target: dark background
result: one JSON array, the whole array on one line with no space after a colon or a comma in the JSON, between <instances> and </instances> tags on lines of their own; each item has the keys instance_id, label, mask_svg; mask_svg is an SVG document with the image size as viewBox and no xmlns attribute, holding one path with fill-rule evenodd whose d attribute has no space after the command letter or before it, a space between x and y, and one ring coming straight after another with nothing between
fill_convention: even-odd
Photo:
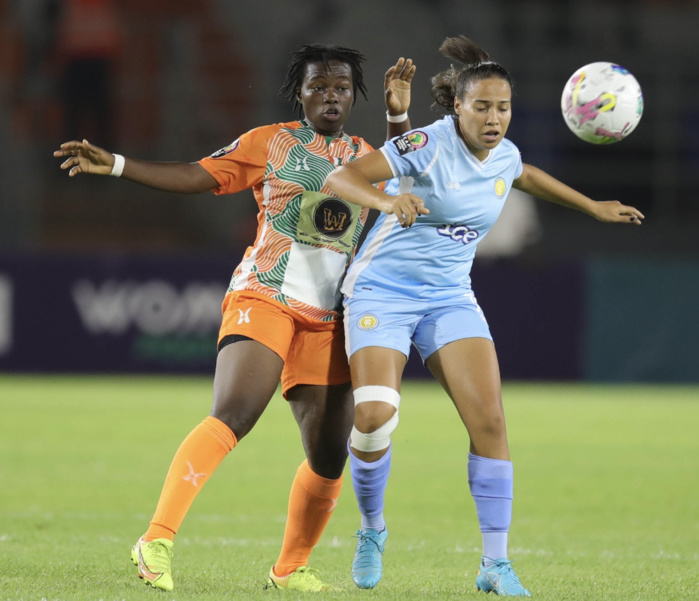
<instances>
[{"instance_id":1,"label":"dark background","mask_svg":"<svg viewBox=\"0 0 699 601\"><path fill-rule=\"evenodd\" d=\"M281 1L83 0L84 4L111 6L111 18L79 21L80 36L65 35L69 0L0 0L0 323L5 301L5 346L0 324L0 368L19 371L152 369L153 365L99 363L84 343L91 361L44 362L15 354L53 336L55 348L66 348L65 318L41 320L53 295L70 294L72 277L88 274L98 286L112 277L130 278L123 265L139 265L142 281L168 272L167 264L181 265L179 287L197 276L196 260L216 268L224 285L256 229L256 207L250 191L221 198L209 193L188 197L163 193L111 178L67 177L51 154L61 141L83 137L112 151L145 159L194 161L217 150L254 126L293 119L291 108L277 96L292 51L302 43L336 43L364 51L369 100L359 98L346 129L378 146L384 140L383 73L400 56L412 57L418 66L410 115L414 127L438 118L430 109L430 77L449 65L437 50L444 37L463 34L475 40L511 72L515 80L514 115L508 135L520 148L524 159L596 199L618 199L639 208L647 218L642 228L602 225L583 215L538 200L527 221L536 231L511 250L492 249L474 268L474 288L496 335L505 378L530 378L699 381L699 302L696 298L699 276L699 3L692 1L431 0L373 1ZM601 60L619 63L634 73L644 90L645 112L636 132L619 144L598 147L579 140L564 126L559 101L566 80L579 66ZM156 369L210 369L206 366L161 363ZM49 287L42 278L63 270L66 276ZM60 337L52 331L57 319L63 321ZM524 222L515 219L510 239ZM647 332L641 340L628 332ZM98 351L109 356L109 343Z\"/></svg>"}]
</instances>

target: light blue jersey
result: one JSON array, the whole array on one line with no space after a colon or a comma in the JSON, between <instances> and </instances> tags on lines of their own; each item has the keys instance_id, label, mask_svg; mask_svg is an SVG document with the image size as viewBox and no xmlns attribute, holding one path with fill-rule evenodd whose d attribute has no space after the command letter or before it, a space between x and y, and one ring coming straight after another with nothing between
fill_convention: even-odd
<instances>
[{"instance_id":1,"label":"light blue jersey","mask_svg":"<svg viewBox=\"0 0 699 601\"><path fill-rule=\"evenodd\" d=\"M518 148L506 138L492 150L483 162L473 156L458 133L455 117L448 116L424 128L418 129L388 141L381 149L397 179L391 180L385 189L388 194L412 193L422 198L430 213L418 216L416 223L410 228L403 229L394 215L381 214L367 236L344 281L342 291L347 297L386 298L407 298L432 301L458 297L470 292L470 272L477 244L486 234L499 216L513 181L522 174L522 163Z\"/></svg>"}]
</instances>

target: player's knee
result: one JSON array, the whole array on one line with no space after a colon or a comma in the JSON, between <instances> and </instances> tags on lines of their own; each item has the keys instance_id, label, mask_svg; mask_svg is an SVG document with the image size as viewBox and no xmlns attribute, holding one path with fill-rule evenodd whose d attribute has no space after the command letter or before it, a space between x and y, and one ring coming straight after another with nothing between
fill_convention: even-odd
<instances>
[{"instance_id":1,"label":"player's knee","mask_svg":"<svg viewBox=\"0 0 699 601\"><path fill-rule=\"evenodd\" d=\"M377 430L392 418L397 412L393 406L382 402L374 402L360 405L355 408L354 421L354 426L362 432L369 433Z\"/></svg>"},{"instance_id":2,"label":"player's knee","mask_svg":"<svg viewBox=\"0 0 699 601\"><path fill-rule=\"evenodd\" d=\"M481 415L477 427L483 434L492 437L499 437L505 435L506 429L506 425L504 413L501 408L497 407L489 410L486 409Z\"/></svg>"},{"instance_id":3,"label":"player's knee","mask_svg":"<svg viewBox=\"0 0 699 601\"><path fill-rule=\"evenodd\" d=\"M348 454L347 449L346 438L345 442L330 449L324 447L307 451L307 458L312 471L323 478L332 479L337 479L342 475L346 462Z\"/></svg>"},{"instance_id":4,"label":"player's knee","mask_svg":"<svg viewBox=\"0 0 699 601\"><path fill-rule=\"evenodd\" d=\"M228 426L236 437L238 441L242 440L254 427L262 413L262 410L256 406L238 405L234 403L217 403L215 402L211 412L211 416L216 418Z\"/></svg>"},{"instance_id":5,"label":"player's knee","mask_svg":"<svg viewBox=\"0 0 699 601\"><path fill-rule=\"evenodd\" d=\"M371 385L360 387L354 390L354 403L355 407L354 420L355 427L361 432L368 433L375 431L385 424L398 411L400 402L400 394L391 387Z\"/></svg>"},{"instance_id":6,"label":"player's knee","mask_svg":"<svg viewBox=\"0 0 699 601\"><path fill-rule=\"evenodd\" d=\"M353 428L350 437L350 443L351 447L359 451L370 453L388 448L391 441L391 434L396 428L399 421L397 410L392 417L385 423L377 429L371 432L362 432L356 427Z\"/></svg>"},{"instance_id":7,"label":"player's knee","mask_svg":"<svg viewBox=\"0 0 699 601\"><path fill-rule=\"evenodd\" d=\"M400 394L392 388L383 386L366 386L355 389L355 423L350 438L350 443L353 448L365 452L375 452L389 447L391 434L397 426L399 421L398 412L400 401Z\"/></svg>"}]
</instances>

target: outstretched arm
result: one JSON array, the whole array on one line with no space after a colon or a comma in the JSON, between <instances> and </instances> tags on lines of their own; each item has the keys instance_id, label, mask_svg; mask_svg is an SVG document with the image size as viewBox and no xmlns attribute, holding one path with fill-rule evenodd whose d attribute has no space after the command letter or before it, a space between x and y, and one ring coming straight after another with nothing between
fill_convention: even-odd
<instances>
[{"instance_id":1,"label":"outstretched arm","mask_svg":"<svg viewBox=\"0 0 699 601\"><path fill-rule=\"evenodd\" d=\"M409 227L414 224L418 215L429 213L420 197L411 194L389 195L372 185L392 178L393 174L387 160L381 151L374 151L357 160L336 169L326 178L326 186L341 198L358 205L379 210L384 213L396 215L400 224L404 227Z\"/></svg>"},{"instance_id":2,"label":"outstretched arm","mask_svg":"<svg viewBox=\"0 0 699 601\"><path fill-rule=\"evenodd\" d=\"M385 100L388 118L387 125L387 140L411 130L410 121L408 117L398 122L392 122L389 118L406 114L410 105L411 83L417 68L410 59L405 60L402 56L393 67L388 69L385 75Z\"/></svg>"},{"instance_id":3,"label":"outstretched arm","mask_svg":"<svg viewBox=\"0 0 699 601\"><path fill-rule=\"evenodd\" d=\"M640 226L644 215L634 207L624 205L617 201L596 201L578 192L541 170L531 165L524 164L522 174L513 183L513 187L537 197L563 206L581 211L602 222L617 223L632 223Z\"/></svg>"},{"instance_id":4,"label":"outstretched arm","mask_svg":"<svg viewBox=\"0 0 699 601\"><path fill-rule=\"evenodd\" d=\"M197 163L163 162L144 161L126 158L121 177L150 187L165 191L188 194L204 192L216 188L218 184L213 176ZM67 159L61 164L61 169L68 170L71 177L81 173L87 173L99 175L110 175L115 162L115 155L97 146L90 144L87 140L61 143L60 149L54 152L55 157Z\"/></svg>"}]
</instances>

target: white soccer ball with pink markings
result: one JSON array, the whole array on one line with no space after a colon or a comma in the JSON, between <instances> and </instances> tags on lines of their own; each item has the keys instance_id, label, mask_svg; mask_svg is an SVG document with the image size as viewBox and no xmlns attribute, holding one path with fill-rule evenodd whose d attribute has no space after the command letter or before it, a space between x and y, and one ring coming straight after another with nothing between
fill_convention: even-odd
<instances>
[{"instance_id":1,"label":"white soccer ball with pink markings","mask_svg":"<svg viewBox=\"0 0 699 601\"><path fill-rule=\"evenodd\" d=\"M624 67L610 62L594 62L580 68L570 78L564 88L561 100L561 107L565 122L572 132L582 140L595 144L608 144L620 141L634 131L640 121L644 107L642 90L636 78Z\"/></svg>"}]
</instances>

